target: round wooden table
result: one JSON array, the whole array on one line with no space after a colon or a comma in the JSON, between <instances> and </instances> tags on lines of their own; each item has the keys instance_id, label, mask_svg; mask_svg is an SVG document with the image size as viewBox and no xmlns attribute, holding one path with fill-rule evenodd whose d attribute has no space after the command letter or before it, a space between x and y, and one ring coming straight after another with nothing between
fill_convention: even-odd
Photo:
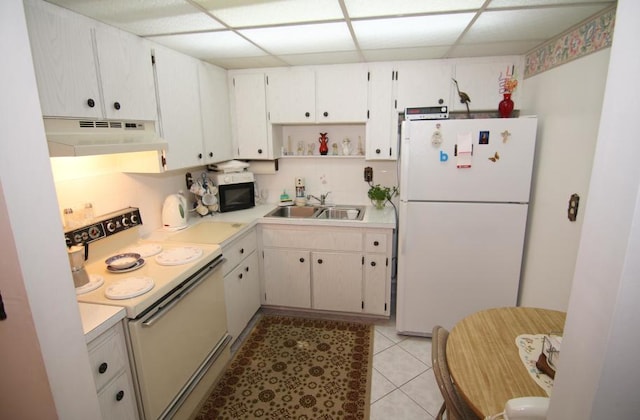
<instances>
[{"instance_id":1,"label":"round wooden table","mask_svg":"<svg viewBox=\"0 0 640 420\"><path fill-rule=\"evenodd\" d=\"M506 307L486 310L475 313L465 318L454 326L449 335L446 347L446 355L451 375L461 395L480 418L501 412L509 399L526 396L548 396L545 392L531 377L520 358L518 348L515 341L517 336L523 334L544 334L563 331L566 313L558 311L523 307Z\"/></svg>"}]
</instances>

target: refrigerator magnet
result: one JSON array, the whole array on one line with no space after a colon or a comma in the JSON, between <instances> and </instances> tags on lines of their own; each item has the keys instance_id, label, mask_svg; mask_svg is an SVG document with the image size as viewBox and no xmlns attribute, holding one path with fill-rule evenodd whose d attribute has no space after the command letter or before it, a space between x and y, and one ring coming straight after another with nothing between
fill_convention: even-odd
<instances>
[{"instance_id":1,"label":"refrigerator magnet","mask_svg":"<svg viewBox=\"0 0 640 420\"><path fill-rule=\"evenodd\" d=\"M506 130L500 133L501 134L503 143L507 143L510 138L511 134L508 130Z\"/></svg>"},{"instance_id":2,"label":"refrigerator magnet","mask_svg":"<svg viewBox=\"0 0 640 420\"><path fill-rule=\"evenodd\" d=\"M489 144L489 131L480 131L479 134L479 139L478 143L481 145L485 145Z\"/></svg>"},{"instance_id":3,"label":"refrigerator magnet","mask_svg":"<svg viewBox=\"0 0 640 420\"><path fill-rule=\"evenodd\" d=\"M500 159L500 157L497 151L496 151L494 155L488 158L491 161L495 163L496 162Z\"/></svg>"},{"instance_id":4,"label":"refrigerator magnet","mask_svg":"<svg viewBox=\"0 0 640 420\"><path fill-rule=\"evenodd\" d=\"M431 137L431 142L434 147L439 147L442 143L442 135L439 129L441 124L437 124L437 129L433 133Z\"/></svg>"}]
</instances>

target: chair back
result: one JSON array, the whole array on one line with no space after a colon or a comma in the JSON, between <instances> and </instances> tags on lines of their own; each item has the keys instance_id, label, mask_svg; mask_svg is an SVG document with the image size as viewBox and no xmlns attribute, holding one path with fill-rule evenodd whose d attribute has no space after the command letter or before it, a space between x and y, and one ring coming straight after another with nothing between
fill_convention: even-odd
<instances>
[{"instance_id":1,"label":"chair back","mask_svg":"<svg viewBox=\"0 0 640 420\"><path fill-rule=\"evenodd\" d=\"M448 367L446 356L446 345L449 333L446 329L440 326L435 326L432 331L432 361L433 371L441 393L444 399L444 402L435 420L441 420L446 411L448 420L459 420L476 419L478 418L459 395L453 383Z\"/></svg>"}]
</instances>

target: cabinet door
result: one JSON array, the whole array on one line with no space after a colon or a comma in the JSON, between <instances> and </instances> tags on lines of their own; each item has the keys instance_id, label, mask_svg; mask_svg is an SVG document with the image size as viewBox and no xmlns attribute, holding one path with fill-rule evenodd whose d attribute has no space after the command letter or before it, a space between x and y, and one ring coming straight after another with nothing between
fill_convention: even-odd
<instances>
[{"instance_id":1,"label":"cabinet door","mask_svg":"<svg viewBox=\"0 0 640 420\"><path fill-rule=\"evenodd\" d=\"M318 123L366 122L367 100L367 69L361 65L338 65L318 68L316 72L316 109L317 115L316 119Z\"/></svg>"},{"instance_id":2,"label":"cabinet door","mask_svg":"<svg viewBox=\"0 0 640 420\"><path fill-rule=\"evenodd\" d=\"M269 305L309 308L311 307L310 257L310 251L304 251L267 248L263 250L264 259L263 266L263 270L265 294L265 303Z\"/></svg>"},{"instance_id":3,"label":"cabinet door","mask_svg":"<svg viewBox=\"0 0 640 420\"><path fill-rule=\"evenodd\" d=\"M388 258L383 254L369 254L365 257L364 280L364 299L363 312L371 314L388 315L390 311L389 304L389 298L387 294L388 286L390 279L390 269L388 265Z\"/></svg>"},{"instance_id":4,"label":"cabinet door","mask_svg":"<svg viewBox=\"0 0 640 420\"><path fill-rule=\"evenodd\" d=\"M315 111L315 75L313 71L309 70L282 70L267 73L267 92L269 121L272 123L314 123L316 118Z\"/></svg>"},{"instance_id":5,"label":"cabinet door","mask_svg":"<svg viewBox=\"0 0 640 420\"><path fill-rule=\"evenodd\" d=\"M395 70L392 64L385 63L378 63L369 67L368 100L368 119L366 125L366 159L371 160L397 160L398 130L398 116L393 104L393 91L395 79Z\"/></svg>"},{"instance_id":6,"label":"cabinet door","mask_svg":"<svg viewBox=\"0 0 640 420\"><path fill-rule=\"evenodd\" d=\"M198 66L203 137L204 163L209 164L233 159L233 147L231 135L229 101L226 70L220 68L201 61Z\"/></svg>"},{"instance_id":7,"label":"cabinet door","mask_svg":"<svg viewBox=\"0 0 640 420\"><path fill-rule=\"evenodd\" d=\"M362 254L356 253L312 252L313 303L313 309L319 309L352 312L362 312Z\"/></svg>"},{"instance_id":8,"label":"cabinet door","mask_svg":"<svg viewBox=\"0 0 640 420\"><path fill-rule=\"evenodd\" d=\"M97 53L103 90L104 104L106 117L110 119L131 119L156 120L157 110L150 44L138 37L105 25L98 25L95 30Z\"/></svg>"},{"instance_id":9,"label":"cabinet door","mask_svg":"<svg viewBox=\"0 0 640 420\"><path fill-rule=\"evenodd\" d=\"M97 119L102 117L102 110L97 73L93 51L92 26L88 20L67 10L42 1L25 1L25 9L33 58L43 116L74 117L81 117Z\"/></svg>"},{"instance_id":10,"label":"cabinet door","mask_svg":"<svg viewBox=\"0 0 640 420\"><path fill-rule=\"evenodd\" d=\"M515 58L512 60L504 60L488 62L476 62L460 63L455 66L455 77L459 84L460 90L466 92L469 96L471 100L469 106L471 110L497 110L499 102L503 99L503 92L504 82L507 78L512 76L514 72L522 74L522 68L519 61ZM457 100L458 96L457 91L453 94L456 99L452 101L452 110L457 111L466 111L466 106ZM518 104L517 97L519 90L517 88L511 97L517 105Z\"/></svg>"},{"instance_id":11,"label":"cabinet door","mask_svg":"<svg viewBox=\"0 0 640 420\"><path fill-rule=\"evenodd\" d=\"M232 77L235 119L233 128L237 147L237 157L244 159L273 159L273 152L269 147L266 112L265 78L261 72L257 74L237 74Z\"/></svg>"},{"instance_id":12,"label":"cabinet door","mask_svg":"<svg viewBox=\"0 0 640 420\"><path fill-rule=\"evenodd\" d=\"M260 306L260 290L257 253L255 251L245 259L231 272L225 276L225 300L227 312L227 321L228 331L234 340L240 335Z\"/></svg>"},{"instance_id":13,"label":"cabinet door","mask_svg":"<svg viewBox=\"0 0 640 420\"><path fill-rule=\"evenodd\" d=\"M453 101L451 96L453 84L452 77L452 65L435 60L427 61L405 62L399 64L398 68L397 89L397 110L403 113L406 107L436 106L441 104L451 106Z\"/></svg>"},{"instance_id":14,"label":"cabinet door","mask_svg":"<svg viewBox=\"0 0 640 420\"><path fill-rule=\"evenodd\" d=\"M200 105L198 77L198 60L192 58L169 49L155 46L155 61L160 114L161 135L168 142L167 161L167 168L171 170L195 166L203 164L202 139L202 131Z\"/></svg>"}]
</instances>

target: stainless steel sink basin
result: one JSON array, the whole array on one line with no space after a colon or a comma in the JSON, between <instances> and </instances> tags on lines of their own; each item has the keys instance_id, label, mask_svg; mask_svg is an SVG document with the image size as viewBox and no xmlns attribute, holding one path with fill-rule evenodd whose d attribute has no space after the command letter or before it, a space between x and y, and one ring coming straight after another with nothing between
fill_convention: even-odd
<instances>
[{"instance_id":1,"label":"stainless steel sink basin","mask_svg":"<svg viewBox=\"0 0 640 420\"><path fill-rule=\"evenodd\" d=\"M286 207L279 207L264 216L267 217L292 218L305 218L331 220L363 220L365 210L364 206L337 206L333 207L311 206L288 206Z\"/></svg>"},{"instance_id":2,"label":"stainless steel sink basin","mask_svg":"<svg viewBox=\"0 0 640 420\"><path fill-rule=\"evenodd\" d=\"M286 207L279 207L267 214L265 217L272 217L295 218L311 218L317 215L323 208L312 206L288 206Z\"/></svg>"},{"instance_id":3,"label":"stainless steel sink basin","mask_svg":"<svg viewBox=\"0 0 640 420\"><path fill-rule=\"evenodd\" d=\"M355 206L339 206L337 207L332 207L323 209L316 217L318 219L328 219L351 220L362 220L365 212L363 207Z\"/></svg>"}]
</instances>

